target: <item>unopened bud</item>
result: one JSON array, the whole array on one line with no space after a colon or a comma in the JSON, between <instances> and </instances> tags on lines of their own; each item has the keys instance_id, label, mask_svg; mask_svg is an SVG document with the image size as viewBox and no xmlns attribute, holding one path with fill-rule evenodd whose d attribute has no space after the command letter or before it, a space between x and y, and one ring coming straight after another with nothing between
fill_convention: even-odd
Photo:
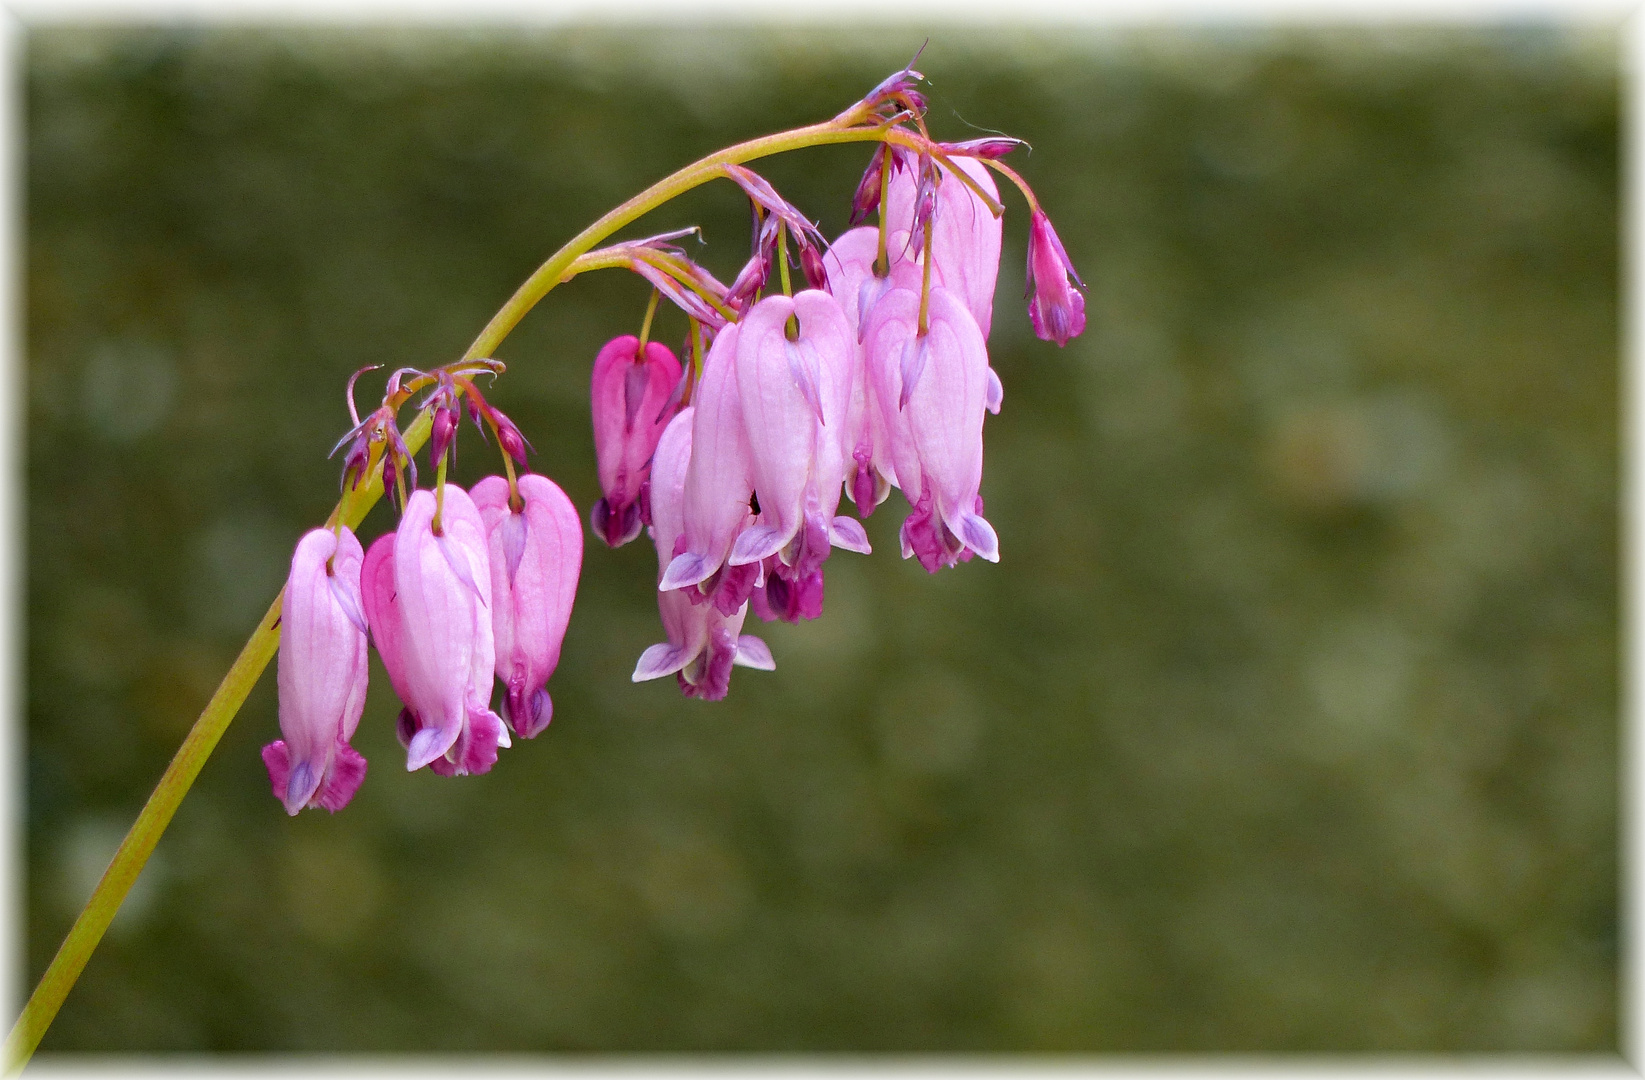
<instances>
[{"instance_id":1,"label":"unopened bud","mask_svg":"<svg viewBox=\"0 0 1645 1080\"><path fill-rule=\"evenodd\" d=\"M430 442L431 450L431 460L436 463L442 459L447 449L451 445L459 423L459 415L456 410L442 406L435 410L431 428Z\"/></svg>"},{"instance_id":2,"label":"unopened bud","mask_svg":"<svg viewBox=\"0 0 1645 1080\"><path fill-rule=\"evenodd\" d=\"M526 456L528 445L523 436L512 422L500 413L495 413L500 447L523 468L527 463Z\"/></svg>"}]
</instances>

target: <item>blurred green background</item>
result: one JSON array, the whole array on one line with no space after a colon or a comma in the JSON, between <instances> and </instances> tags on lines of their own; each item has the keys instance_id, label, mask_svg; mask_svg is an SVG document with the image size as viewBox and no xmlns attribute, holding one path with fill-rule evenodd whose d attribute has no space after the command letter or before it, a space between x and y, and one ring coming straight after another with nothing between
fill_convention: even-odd
<instances>
[{"instance_id":1,"label":"blurred green background","mask_svg":"<svg viewBox=\"0 0 1645 1080\"><path fill-rule=\"evenodd\" d=\"M285 575L292 545L335 499L345 378L363 363L428 366L454 358L535 264L588 221L668 171L732 141L833 115L906 60L926 34L934 133L952 139L1001 128L1034 144L1019 160L1090 285L1088 333L1062 350L1033 338L1020 300L1026 213L1011 195L991 351L1007 395L988 427L984 494L1005 558L931 576L897 557L898 495L868 522L876 554L832 558L821 621L763 628L779 670L738 673L720 705L627 680L639 652L660 638L650 545L589 549L545 736L507 751L488 777L406 774L380 666L357 742L372 770L346 812L285 818L257 754L277 733L272 671L230 729L43 1045L43 1051L1445 1051L1614 1049L1617 1036L1617 762L1618 78L1614 35L1553 28L738 31L674 29L276 31L35 28L27 34L27 971L37 979L157 776ZM597 495L585 395L590 365L604 339L637 330L648 289L633 276L597 275L555 292L506 343L495 396L584 513ZM855 145L774 158L761 171L834 236L868 153ZM705 262L728 281L746 254L747 203L722 183L667 206L628 235L702 224ZM494 471L496 453L464 430L457 478ZM361 531L367 541L393 524L380 505ZM657 336L677 342L684 320L665 312Z\"/></svg>"}]
</instances>

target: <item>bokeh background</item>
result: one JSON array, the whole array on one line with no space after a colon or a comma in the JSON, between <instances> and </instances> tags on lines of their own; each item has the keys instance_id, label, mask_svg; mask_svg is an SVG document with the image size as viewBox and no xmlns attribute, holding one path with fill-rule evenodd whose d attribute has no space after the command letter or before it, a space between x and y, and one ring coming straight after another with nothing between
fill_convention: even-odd
<instances>
[{"instance_id":1,"label":"bokeh background","mask_svg":"<svg viewBox=\"0 0 1645 1080\"><path fill-rule=\"evenodd\" d=\"M650 545L589 549L546 732L478 779L405 773L380 666L357 741L372 771L346 812L285 818L257 755L277 733L271 671L229 731L43 1045L43 1051L1603 1051L1617 1046L1617 769L1618 77L1613 34L1555 28L753 31L684 27L521 31L36 28L27 34L27 971L32 985L183 734L283 579L293 543L334 501L345 378L361 364L429 365L454 358L535 264L585 223L662 174L731 141L832 115L906 60L926 34L934 132L949 138L1000 128L1034 144L1020 160L1090 285L1088 333L1062 350L1033 338L1020 301L1026 214L1011 194L991 351L1007 397L988 425L984 492L1005 559L930 576L896 555L899 496L869 521L875 555L832 558L821 621L763 628L779 670L736 673L728 701L706 705L627 676L658 627ZM637 328L648 291L636 277L598 274L554 293L498 351L511 367L494 394L583 512L597 496L585 395L598 345ZM842 146L767 161L762 171L834 235L867 152ZM729 281L746 252L746 202L723 183L671 204L629 235L701 223L704 262ZM493 471L495 452L464 431L457 478ZM657 336L678 341L684 320L665 312ZM393 527L380 505L361 536Z\"/></svg>"}]
</instances>

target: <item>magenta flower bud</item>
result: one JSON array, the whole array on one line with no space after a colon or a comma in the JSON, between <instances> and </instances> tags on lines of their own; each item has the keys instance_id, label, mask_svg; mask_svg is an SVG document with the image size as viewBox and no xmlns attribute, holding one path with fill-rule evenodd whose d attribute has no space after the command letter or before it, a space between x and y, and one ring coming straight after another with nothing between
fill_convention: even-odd
<instances>
[{"instance_id":1,"label":"magenta flower bud","mask_svg":"<svg viewBox=\"0 0 1645 1080\"><path fill-rule=\"evenodd\" d=\"M293 816L306 806L336 811L348 803L366 774L366 760L349 745L363 710L367 685L366 631L361 602L362 547L346 527L339 536L328 529L313 529L301 538L293 558L283 598L277 672L279 724L283 738L265 746L262 751L274 794Z\"/></svg>"},{"instance_id":2,"label":"magenta flower bud","mask_svg":"<svg viewBox=\"0 0 1645 1080\"><path fill-rule=\"evenodd\" d=\"M845 473L844 441L855 345L849 324L838 302L826 292L807 290L793 297L774 295L759 302L740 325L736 355L736 379L750 454L751 478L760 503L759 522L740 533L727 560L733 566L751 564L781 553L781 564L800 577L811 574L828 556L832 543L866 553L869 544L860 524L835 514ZM791 315L799 322L797 339L789 341L785 328Z\"/></svg>"},{"instance_id":3,"label":"magenta flower bud","mask_svg":"<svg viewBox=\"0 0 1645 1080\"><path fill-rule=\"evenodd\" d=\"M862 223L880 205L885 153L879 145L874 145L870 163L864 172L852 199L850 216L848 222L850 226L854 227Z\"/></svg>"},{"instance_id":4,"label":"magenta flower bud","mask_svg":"<svg viewBox=\"0 0 1645 1080\"><path fill-rule=\"evenodd\" d=\"M616 548L635 538L650 515L643 496L652 455L671 414L668 403L681 375L681 365L667 345L649 341L641 359L638 339L632 335L615 338L601 349L594 363L591 384L592 413L598 471L604 497L593 506L590 520L596 534L611 547Z\"/></svg>"},{"instance_id":5,"label":"magenta flower bud","mask_svg":"<svg viewBox=\"0 0 1645 1080\"><path fill-rule=\"evenodd\" d=\"M451 444L460 422L460 412L448 406L443 405L435 409L431 424L430 443L430 461L438 463Z\"/></svg>"},{"instance_id":6,"label":"magenta flower bud","mask_svg":"<svg viewBox=\"0 0 1645 1080\"><path fill-rule=\"evenodd\" d=\"M823 258L815 246L803 242L799 247L800 262L808 284L813 289L828 290L828 277Z\"/></svg>"},{"instance_id":7,"label":"magenta flower bud","mask_svg":"<svg viewBox=\"0 0 1645 1080\"><path fill-rule=\"evenodd\" d=\"M547 727L552 716L552 703L545 684L556 668L575 597L583 551L580 519L571 501L553 481L534 473L519 476L516 484L524 507L517 513L510 508L508 482L498 475L485 478L472 488L472 499L487 530L491 574L492 618L495 648L495 673L505 686L503 716L517 735L530 739Z\"/></svg>"},{"instance_id":8,"label":"magenta flower bud","mask_svg":"<svg viewBox=\"0 0 1645 1080\"><path fill-rule=\"evenodd\" d=\"M1017 148L1028 144L1022 140L1007 136L991 136L982 138L954 143L940 143L943 150L952 155L970 156L993 160L997 160L1006 156Z\"/></svg>"},{"instance_id":9,"label":"magenta flower bud","mask_svg":"<svg viewBox=\"0 0 1645 1080\"><path fill-rule=\"evenodd\" d=\"M1027 251L1026 294L1029 299L1029 314L1035 333L1041 340L1054 341L1061 347L1070 339L1082 333L1086 324L1084 296L1069 284L1070 277L1080 288L1084 287L1048 218L1043 212L1036 210L1032 216Z\"/></svg>"},{"instance_id":10,"label":"magenta flower bud","mask_svg":"<svg viewBox=\"0 0 1645 1080\"><path fill-rule=\"evenodd\" d=\"M725 615L740 609L758 578L758 566L737 569L725 565L734 541L752 518L750 503L752 488L749 443L745 433L736 372L736 354L742 324L730 324L721 330L705 357L701 377L693 396L692 447L683 482L681 529L676 549L659 553L670 558L658 588L665 592L694 586L697 599L709 599ZM656 528L655 504L658 492L652 485L653 524Z\"/></svg>"},{"instance_id":11,"label":"magenta flower bud","mask_svg":"<svg viewBox=\"0 0 1645 1080\"><path fill-rule=\"evenodd\" d=\"M668 641L647 648L637 664L631 681L640 682L674 673L684 695L713 701L725 697L733 664L771 671L775 666L768 647L759 637L739 634L748 608L744 602L727 614L711 603L696 604L684 591L659 591L658 604ZM691 466L693 437L698 424L693 407L686 408L670 423L657 447L652 476L653 533L658 553L660 574L672 565L672 553L684 544L687 478Z\"/></svg>"},{"instance_id":12,"label":"magenta flower bud","mask_svg":"<svg viewBox=\"0 0 1645 1080\"><path fill-rule=\"evenodd\" d=\"M495 664L491 570L485 525L467 493L450 482L445 485L440 534L433 532L435 494L421 489L409 497L397 531L374 542L361 571L366 617L391 681L405 705L399 733L408 750L408 771L430 765L443 776L487 772L495 762L498 747L510 745L505 726L489 707Z\"/></svg>"},{"instance_id":13,"label":"magenta flower bud","mask_svg":"<svg viewBox=\"0 0 1645 1080\"><path fill-rule=\"evenodd\" d=\"M501 413L493 409L492 414L497 426L497 433L500 446L515 462L523 468L527 467L527 452L530 446L514 423Z\"/></svg>"}]
</instances>

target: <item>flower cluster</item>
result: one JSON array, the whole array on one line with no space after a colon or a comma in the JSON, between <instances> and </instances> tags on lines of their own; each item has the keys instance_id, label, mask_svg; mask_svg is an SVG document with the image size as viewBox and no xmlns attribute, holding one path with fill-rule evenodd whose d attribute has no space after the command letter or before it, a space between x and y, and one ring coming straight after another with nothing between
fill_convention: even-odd
<instances>
[{"instance_id":1,"label":"flower cluster","mask_svg":"<svg viewBox=\"0 0 1645 1080\"><path fill-rule=\"evenodd\" d=\"M553 266L554 283L592 268L626 267L654 286L640 334L609 341L592 364L591 410L601 496L588 516L594 534L614 548L648 532L656 547L658 604L667 640L643 651L632 677L637 682L673 674L687 697L724 698L733 665L773 669L769 647L741 631L748 615L796 622L821 615L824 565L834 548L870 553L864 525L837 511L848 501L864 519L897 487L910 507L900 531L901 552L934 573L975 557L997 563L1000 545L981 498L984 415L999 412L1004 390L986 352L1003 234L996 174L1011 180L1030 204L1027 280L1030 322L1039 337L1062 345L1085 328L1083 284L1027 183L1000 160L1020 144L1004 136L947 144L927 134L919 73L906 67L817 132L845 131L876 145L851 205L851 229L830 242L762 177L726 156L687 171L694 184L714 175L734 181L751 201L752 255L726 286L676 244L695 229L614 244ZM540 734L553 714L545 684L557 665L583 555L580 520L568 497L547 477L525 473L527 443L517 428L480 393L474 378L502 372L497 360L465 360L426 372L405 368L389 376L382 405L361 421L347 392L355 426L341 441L345 498L335 525L301 538L286 587L278 671L282 739L263 749L274 791L291 814L308 805L338 810L360 785L367 763L348 745L364 707L369 639L403 705L396 728L410 768L452 775L488 772L512 737ZM501 449L506 476L488 476L467 492L445 479L464 411ZM398 527L365 550L340 520L347 499L380 471L384 488L401 512ZM399 408L422 390L436 483L422 490L411 451L396 422ZM665 298L684 313L689 327L681 354L649 338L657 304Z\"/></svg>"},{"instance_id":2,"label":"flower cluster","mask_svg":"<svg viewBox=\"0 0 1645 1080\"><path fill-rule=\"evenodd\" d=\"M473 382L473 374L502 370L494 361L420 372L405 368L392 374L383 405L345 436L344 492L355 491L380 461L388 490L402 510L398 526L365 550L344 525L312 530L300 540L285 590L278 669L280 725L283 737L262 750L275 795L292 815L308 805L335 811L349 801L366 773L366 762L349 744L363 710L367 681L367 640L375 646L402 705L396 728L411 771L426 766L443 776L488 772L512 734L531 739L549 724L553 707L545 685L557 665L582 563L581 521L569 498L547 477L513 470L525 464L525 441L511 421L488 403ZM491 429L504 453L507 476L488 476L467 492L443 478L464 406L477 426ZM430 443L438 474L434 490L417 488L415 465L394 419L402 401L426 385L431 391L421 407L431 414ZM495 679L504 684L498 713L491 708Z\"/></svg>"},{"instance_id":3,"label":"flower cluster","mask_svg":"<svg viewBox=\"0 0 1645 1080\"><path fill-rule=\"evenodd\" d=\"M658 603L668 640L645 651L632 676L636 682L674 674L686 696L723 698L732 666L772 667L765 643L740 631L750 609L764 621L815 619L823 607L823 565L834 548L870 552L863 524L836 511L848 499L864 519L898 487L911 507L900 533L901 551L933 572L973 558L999 561L999 542L980 498L984 413L999 411L1004 389L986 354L1003 232L996 171L1020 186L1033 208L1028 243L1029 312L1037 336L1063 344L1084 329L1082 285L1045 214L1019 176L998 161L1020 143L1005 136L954 144L935 142L925 130L918 72L905 68L854 107L885 130L852 201L853 226L878 210L878 226L856 226L827 244L811 222L749 168L722 166L753 204L753 254L730 286L722 286L671 244L677 233L605 249L666 291L690 319L690 362L683 365L667 347L630 336L614 339L596 357L592 383L592 412L603 497L590 516L594 532L613 548L635 538L646 524L659 554ZM802 270L806 289L793 291L789 266Z\"/></svg>"}]
</instances>

